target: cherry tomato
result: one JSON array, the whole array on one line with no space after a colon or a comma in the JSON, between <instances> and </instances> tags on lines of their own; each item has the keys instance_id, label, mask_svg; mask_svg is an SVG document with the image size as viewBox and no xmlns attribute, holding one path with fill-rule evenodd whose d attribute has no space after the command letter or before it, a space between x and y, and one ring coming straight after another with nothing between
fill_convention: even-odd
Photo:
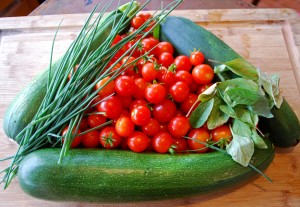
<instances>
[{"instance_id":1,"label":"cherry tomato","mask_svg":"<svg viewBox=\"0 0 300 207\"><path fill-rule=\"evenodd\" d=\"M145 19L139 16L136 16L132 18L131 21L131 25L134 29L138 29L139 28L144 24L145 20Z\"/></svg>"},{"instance_id":2,"label":"cherry tomato","mask_svg":"<svg viewBox=\"0 0 300 207\"><path fill-rule=\"evenodd\" d=\"M144 53L151 51L150 54L154 54L154 49L153 49L159 42L159 41L152 37L148 37L150 38L146 38L141 41L142 47L143 54Z\"/></svg>"},{"instance_id":3,"label":"cherry tomato","mask_svg":"<svg viewBox=\"0 0 300 207\"><path fill-rule=\"evenodd\" d=\"M173 55L174 51L174 49L171 43L167 42L159 42L156 47L155 49L155 53L156 57L159 57L162 53L166 52L172 55Z\"/></svg>"},{"instance_id":4,"label":"cherry tomato","mask_svg":"<svg viewBox=\"0 0 300 207\"><path fill-rule=\"evenodd\" d=\"M75 148L75 147L79 146L79 145L82 141L82 136L75 136L73 139L72 143L71 144L71 148ZM63 129L62 134L62 136L66 135L66 134L68 130L69 126L67 126ZM78 129L76 134L80 134L82 132L80 131L82 130ZM76 129L75 128L77 127L73 128L72 133L73 136ZM64 138L62 138L62 143L64 143Z\"/></svg>"},{"instance_id":5,"label":"cherry tomato","mask_svg":"<svg viewBox=\"0 0 300 207\"><path fill-rule=\"evenodd\" d=\"M168 122L175 116L176 112L176 107L175 103L168 99L164 99L161 103L154 105L153 110L153 114L154 118L158 120L161 123L166 123Z\"/></svg>"},{"instance_id":6,"label":"cherry tomato","mask_svg":"<svg viewBox=\"0 0 300 207\"><path fill-rule=\"evenodd\" d=\"M122 37L120 35L116 35L116 36L113 41L112 44L112 46L116 44L120 41L121 41Z\"/></svg>"},{"instance_id":7,"label":"cherry tomato","mask_svg":"<svg viewBox=\"0 0 300 207\"><path fill-rule=\"evenodd\" d=\"M196 66L202 64L203 64L204 60L204 54L202 52L198 51L195 51L191 53L190 56L190 61L192 64L192 65Z\"/></svg>"},{"instance_id":8,"label":"cherry tomato","mask_svg":"<svg viewBox=\"0 0 300 207\"><path fill-rule=\"evenodd\" d=\"M87 132L87 133L83 135L82 143L83 147L88 148L94 148L98 147L100 143L99 140L99 132L96 130L92 130L94 131Z\"/></svg>"},{"instance_id":9,"label":"cherry tomato","mask_svg":"<svg viewBox=\"0 0 300 207\"><path fill-rule=\"evenodd\" d=\"M129 77L131 76L121 75L123 76L118 77L115 82L115 90L118 95L123 96L131 96L135 91L135 84L133 78Z\"/></svg>"},{"instance_id":10,"label":"cherry tomato","mask_svg":"<svg viewBox=\"0 0 300 207\"><path fill-rule=\"evenodd\" d=\"M192 67L192 65L188 56L180 55L181 56L177 56L174 60L174 64L176 65L176 69L177 71L181 70L190 71Z\"/></svg>"},{"instance_id":11,"label":"cherry tomato","mask_svg":"<svg viewBox=\"0 0 300 207\"><path fill-rule=\"evenodd\" d=\"M152 118L149 121L149 122L142 126L142 130L145 134L149 136L153 136L159 132L160 130L160 125L158 121L156 119Z\"/></svg>"},{"instance_id":12,"label":"cherry tomato","mask_svg":"<svg viewBox=\"0 0 300 207\"><path fill-rule=\"evenodd\" d=\"M131 119L135 125L141 126L147 124L150 120L151 116L151 112L149 108L145 106L141 105L136 106L138 107L133 108L133 110L131 112Z\"/></svg>"},{"instance_id":13,"label":"cherry tomato","mask_svg":"<svg viewBox=\"0 0 300 207\"><path fill-rule=\"evenodd\" d=\"M187 141L189 149L193 150L197 150L196 152L202 153L208 151L209 148L204 144L203 143L205 143L209 140L210 136L209 131L206 129L202 128L198 128L196 129L192 129L188 135L188 137L192 138L195 140L189 139ZM199 141L202 142L202 143L197 142Z\"/></svg>"},{"instance_id":14,"label":"cherry tomato","mask_svg":"<svg viewBox=\"0 0 300 207\"><path fill-rule=\"evenodd\" d=\"M121 61L121 65L126 68L125 69L126 71L124 72L128 75L134 75L132 74L136 73L134 69L135 64L134 62L136 58L132 56L125 56Z\"/></svg>"},{"instance_id":15,"label":"cherry tomato","mask_svg":"<svg viewBox=\"0 0 300 207\"><path fill-rule=\"evenodd\" d=\"M212 85L211 83L207 84L203 84L199 85L199 86L197 90L197 94L200 95L202 93Z\"/></svg>"},{"instance_id":16,"label":"cherry tomato","mask_svg":"<svg viewBox=\"0 0 300 207\"><path fill-rule=\"evenodd\" d=\"M164 66L165 67L169 67L174 61L173 55L172 54L167 52L165 52L161 53L158 57L158 63Z\"/></svg>"},{"instance_id":17,"label":"cherry tomato","mask_svg":"<svg viewBox=\"0 0 300 207\"><path fill-rule=\"evenodd\" d=\"M147 86L147 82L142 78L137 78L134 80L135 84L135 90L133 94L133 97L136 99L143 99L145 96L145 91Z\"/></svg>"},{"instance_id":18,"label":"cherry tomato","mask_svg":"<svg viewBox=\"0 0 300 207\"><path fill-rule=\"evenodd\" d=\"M118 147L120 145L122 141L122 137L116 132L115 127L111 126L108 126L104 128L100 131L99 138L100 144L105 148L109 148L109 149Z\"/></svg>"},{"instance_id":19,"label":"cherry tomato","mask_svg":"<svg viewBox=\"0 0 300 207\"><path fill-rule=\"evenodd\" d=\"M129 109L129 108L131 104L133 99L132 96L121 96L117 95L117 96L119 99L120 101L121 99L122 107L125 109Z\"/></svg>"},{"instance_id":20,"label":"cherry tomato","mask_svg":"<svg viewBox=\"0 0 300 207\"><path fill-rule=\"evenodd\" d=\"M116 131L119 135L123 137L127 137L131 135L133 133L134 129L134 124L131 119L130 116L121 116L116 122L115 127Z\"/></svg>"},{"instance_id":21,"label":"cherry tomato","mask_svg":"<svg viewBox=\"0 0 300 207\"><path fill-rule=\"evenodd\" d=\"M226 141L231 141L232 139L232 134L230 129L228 125L224 125L220 126L212 130L211 129L212 141L217 142L221 141L221 139L228 140Z\"/></svg>"},{"instance_id":22,"label":"cherry tomato","mask_svg":"<svg viewBox=\"0 0 300 207\"><path fill-rule=\"evenodd\" d=\"M115 91L115 81L113 80L110 81L110 78L112 78L108 76L104 78L97 83L95 87L96 90L100 89L98 93L98 95L102 98L110 95L114 93Z\"/></svg>"},{"instance_id":23,"label":"cherry tomato","mask_svg":"<svg viewBox=\"0 0 300 207\"><path fill-rule=\"evenodd\" d=\"M89 126L88 122L88 118L85 116L83 117L82 117L79 127L79 128L81 131L85 131L88 127Z\"/></svg>"},{"instance_id":24,"label":"cherry tomato","mask_svg":"<svg viewBox=\"0 0 300 207\"><path fill-rule=\"evenodd\" d=\"M198 96L196 94L190 93L185 101L184 101L180 104L180 108L182 111L182 112L186 114L187 113L190 111L192 111L196 109L196 108L199 104L200 103L196 103L198 99Z\"/></svg>"},{"instance_id":25,"label":"cherry tomato","mask_svg":"<svg viewBox=\"0 0 300 207\"><path fill-rule=\"evenodd\" d=\"M167 94L166 90L164 86L160 84L151 84L149 85L148 85L145 91L145 97L148 102L155 104L157 104L163 101L165 98Z\"/></svg>"},{"instance_id":26,"label":"cherry tomato","mask_svg":"<svg viewBox=\"0 0 300 207\"><path fill-rule=\"evenodd\" d=\"M201 64L194 67L192 71L192 75L195 82L199 84L208 84L213 80L214 76L214 71L209 65L205 64Z\"/></svg>"},{"instance_id":27,"label":"cherry tomato","mask_svg":"<svg viewBox=\"0 0 300 207\"><path fill-rule=\"evenodd\" d=\"M128 147L133 151L136 152L142 152L146 150L149 144L149 139L147 135L142 132L138 131L135 131L132 135L128 137L127 142Z\"/></svg>"},{"instance_id":28,"label":"cherry tomato","mask_svg":"<svg viewBox=\"0 0 300 207\"><path fill-rule=\"evenodd\" d=\"M192 77L191 73L188 73L190 72L183 70L179 70L181 71L177 71L175 75L176 79L176 81L181 81L185 82L189 85L191 85L193 81L193 77Z\"/></svg>"},{"instance_id":29,"label":"cherry tomato","mask_svg":"<svg viewBox=\"0 0 300 207\"><path fill-rule=\"evenodd\" d=\"M175 116L175 117L171 119L168 125L168 131L173 137L178 139L183 137L183 136L187 135L188 132L190 128L190 124L188 119L186 117L182 116Z\"/></svg>"},{"instance_id":30,"label":"cherry tomato","mask_svg":"<svg viewBox=\"0 0 300 207\"><path fill-rule=\"evenodd\" d=\"M134 110L132 109L140 105L147 107L148 107L148 102L143 99L135 99L135 101L134 99L130 105L130 109L129 107L130 111Z\"/></svg>"},{"instance_id":31,"label":"cherry tomato","mask_svg":"<svg viewBox=\"0 0 300 207\"><path fill-rule=\"evenodd\" d=\"M174 145L175 147L174 148L175 152L180 153L185 152L188 148L187 146L187 142L185 138L180 138L182 139L175 139L174 141Z\"/></svg>"},{"instance_id":32,"label":"cherry tomato","mask_svg":"<svg viewBox=\"0 0 300 207\"><path fill-rule=\"evenodd\" d=\"M140 13L136 15L140 17L141 17L146 21L153 16L149 13Z\"/></svg>"},{"instance_id":33,"label":"cherry tomato","mask_svg":"<svg viewBox=\"0 0 300 207\"><path fill-rule=\"evenodd\" d=\"M101 114L93 114L89 115L87 119L88 125L92 128L99 126L105 123L106 121L106 117Z\"/></svg>"},{"instance_id":34,"label":"cherry tomato","mask_svg":"<svg viewBox=\"0 0 300 207\"><path fill-rule=\"evenodd\" d=\"M157 79L161 82L165 84L166 86L170 86L176 82L176 78L174 72L170 71L164 67L161 67L158 73Z\"/></svg>"},{"instance_id":35,"label":"cherry tomato","mask_svg":"<svg viewBox=\"0 0 300 207\"><path fill-rule=\"evenodd\" d=\"M186 100L190 92L190 91L189 87L187 83L182 81L178 81L172 85L169 89L169 92L172 97L174 100L175 101L180 103Z\"/></svg>"},{"instance_id":36,"label":"cherry tomato","mask_svg":"<svg viewBox=\"0 0 300 207\"><path fill-rule=\"evenodd\" d=\"M152 141L152 145L154 150L159 153L167 153L173 145L174 141L171 135L167 132L161 132L159 133L153 137Z\"/></svg>"},{"instance_id":37,"label":"cherry tomato","mask_svg":"<svg viewBox=\"0 0 300 207\"><path fill-rule=\"evenodd\" d=\"M150 82L154 80L154 78L155 80L158 74L158 69L156 69L155 64L151 62L147 62L142 68L141 73L142 76L146 82Z\"/></svg>"},{"instance_id":38,"label":"cherry tomato","mask_svg":"<svg viewBox=\"0 0 300 207\"><path fill-rule=\"evenodd\" d=\"M123 110L121 101L120 100L117 96L112 96L108 98L100 103L101 104L96 105L96 110L99 112L104 112L106 117L112 119L118 118Z\"/></svg>"}]
</instances>

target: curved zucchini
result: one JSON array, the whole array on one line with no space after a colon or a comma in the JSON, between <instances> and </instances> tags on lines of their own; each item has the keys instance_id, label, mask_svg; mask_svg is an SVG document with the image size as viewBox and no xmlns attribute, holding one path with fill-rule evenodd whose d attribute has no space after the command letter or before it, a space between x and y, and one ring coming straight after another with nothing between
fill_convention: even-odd
<instances>
[{"instance_id":1,"label":"curved zucchini","mask_svg":"<svg viewBox=\"0 0 300 207\"><path fill-rule=\"evenodd\" d=\"M175 155L151 153L136 153L129 151L116 150L82 149L74 149L70 150L68 156L64 158L62 164L57 164L59 156L60 149L49 148L36 151L26 156L19 166L18 173L19 184L24 191L30 195L42 199L60 201L82 201L105 202L127 202L166 199L184 197L196 194L203 194L223 188L243 183L253 176L258 174L249 167L244 167L234 162L231 157L219 152L214 152L202 154L179 154ZM273 147L268 141L268 149L264 150L256 149L251 163L259 169L264 170L272 162L274 155Z\"/></svg>"},{"instance_id":2,"label":"curved zucchini","mask_svg":"<svg viewBox=\"0 0 300 207\"><path fill-rule=\"evenodd\" d=\"M186 18L169 16L160 26L160 40L172 43L177 53L189 56L190 52L195 49L201 49L205 56L207 64L214 66L219 64L215 62L208 62L207 60L209 59L224 63L242 57L219 38L210 32ZM272 112L275 118L269 119L262 119L262 124L264 127L266 132L270 134L270 138L276 147L293 147L300 141L300 123L295 113L285 99L282 105L279 109L273 107ZM232 78L235 78L232 73Z\"/></svg>"},{"instance_id":3,"label":"curved zucchini","mask_svg":"<svg viewBox=\"0 0 300 207\"><path fill-rule=\"evenodd\" d=\"M4 131L9 138L16 139L16 137L31 121L35 115L41 104L45 96L47 88L48 77L49 71L49 66L46 70L38 76L32 81L17 95L9 106L5 113L4 117L3 124ZM89 52L95 51L107 38L116 22L120 20L123 14L122 11L126 11L126 8L132 4L128 3L119 7L118 11L114 11L105 17L100 26L94 37L92 46L89 48ZM63 57L62 57L52 64L52 69L50 74L50 78L53 76L56 68L59 67L61 61ZM129 16L140 7L137 2L133 2L131 10L128 14ZM120 30L124 31L129 28L124 28ZM83 55L84 50L83 48L81 56ZM130 24L128 21L128 27ZM16 140L19 143L20 140Z\"/></svg>"}]
</instances>

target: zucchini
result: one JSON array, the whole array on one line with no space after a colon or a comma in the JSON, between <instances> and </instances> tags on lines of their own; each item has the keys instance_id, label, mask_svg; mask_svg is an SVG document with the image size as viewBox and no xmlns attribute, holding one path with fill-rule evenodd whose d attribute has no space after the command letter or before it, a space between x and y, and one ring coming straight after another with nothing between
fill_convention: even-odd
<instances>
[{"instance_id":1,"label":"zucchini","mask_svg":"<svg viewBox=\"0 0 300 207\"><path fill-rule=\"evenodd\" d=\"M201 154L194 153L188 154L176 154L176 155L152 153L135 153L131 151L95 149L72 149L64 159L61 165L57 163L59 157L60 149L56 148L46 148L34 152L26 156L19 166L18 175L19 184L24 191L34 197L47 200L64 201L74 201L113 202L126 202L169 199L189 196L197 194L202 194L243 183L258 174L254 170L249 167L244 167L234 162L231 157L219 152L213 152ZM274 155L274 151L270 142L268 142L268 149L262 150L256 148L251 164L263 171L272 162Z\"/></svg>"},{"instance_id":2,"label":"zucchini","mask_svg":"<svg viewBox=\"0 0 300 207\"><path fill-rule=\"evenodd\" d=\"M170 42L174 46L176 53L189 56L190 52L196 48L201 50L204 54L206 63L215 66L219 64L218 62L224 63L239 58L243 58L247 63L247 61L215 35L191 21L185 18L180 17L168 16L160 26L160 40ZM295 113L285 99L282 105L279 109L274 106L272 110L273 118L269 119L261 119L261 123L264 128L264 131L270 135L270 138L275 146L284 148L296 146L299 142L300 138L300 122ZM209 62L208 59L218 61L216 62ZM234 74L230 74L231 78L235 78Z\"/></svg>"},{"instance_id":3,"label":"zucchini","mask_svg":"<svg viewBox=\"0 0 300 207\"><path fill-rule=\"evenodd\" d=\"M49 71L49 67L38 76L32 81L17 95L9 106L5 113L3 121L3 126L5 134L10 138L14 140L16 139L16 136L29 124L35 115L39 108L46 94ZM101 25L95 35L92 46L89 48L89 52L92 52L96 50L100 44L104 42L110 33L113 27L122 17L123 13L131 3L127 3L119 7L118 11L113 11L109 14L102 20ZM60 66L60 62L64 58L62 57L53 63L51 72L50 73L50 78L53 77L56 68ZM130 11L127 16L130 16L126 18L129 18L139 8L139 4L137 2L133 2ZM122 32L125 32L130 26L130 22L128 22L128 28L121 29ZM82 57L85 50L83 47L81 55ZM19 144L20 141L21 140L16 140ZM125 18L124 22L127 20Z\"/></svg>"}]
</instances>

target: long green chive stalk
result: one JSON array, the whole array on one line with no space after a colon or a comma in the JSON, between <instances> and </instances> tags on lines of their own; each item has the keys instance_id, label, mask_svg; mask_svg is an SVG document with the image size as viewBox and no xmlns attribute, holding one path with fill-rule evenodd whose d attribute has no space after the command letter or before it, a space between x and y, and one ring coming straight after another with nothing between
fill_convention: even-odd
<instances>
[{"instance_id":1,"label":"long green chive stalk","mask_svg":"<svg viewBox=\"0 0 300 207\"><path fill-rule=\"evenodd\" d=\"M81 119L86 115L86 110L90 107L98 92L102 90L104 86L120 75L127 67L130 63L124 62L120 68L112 73L112 69L126 56L131 56L133 52L139 45L141 40L152 32L153 29L172 11L183 1L181 0L176 0L165 7L158 9L153 17L146 21L144 25L121 40L118 44L111 46L117 34L120 34L130 23L131 18L144 8L151 0L140 6L134 0L118 8L124 13L121 16L116 10L105 17L105 14L112 0L103 7L94 21L93 17L96 12L97 7L92 11L86 22L75 40L71 45L65 54L56 64L52 64L52 61L56 31L54 38L51 51L50 64L46 95L31 123L18 134L16 138L20 145L14 157L8 157L12 159L11 165L4 170L5 174L0 183L4 182L6 189L16 174L20 163L25 156L31 152L46 147L56 147L63 142L60 156L58 163L62 162L64 156L66 156L73 140L77 133ZM109 66L107 66L117 52L128 42L136 38L138 36L142 37L113 64ZM110 29L110 33L102 39L101 45L94 45L97 34L104 25L112 25ZM101 80L109 76L111 77L109 81L97 90L94 90L95 85ZM60 135L63 128L69 125L67 133L63 136ZM155 23L149 31L144 32L145 28L150 26L154 19ZM149 52L134 60L136 61L149 55ZM98 128L111 123L107 122ZM80 133L80 135L88 132L88 131ZM68 79L70 73L73 75ZM76 72L73 70L77 66Z\"/></svg>"}]
</instances>

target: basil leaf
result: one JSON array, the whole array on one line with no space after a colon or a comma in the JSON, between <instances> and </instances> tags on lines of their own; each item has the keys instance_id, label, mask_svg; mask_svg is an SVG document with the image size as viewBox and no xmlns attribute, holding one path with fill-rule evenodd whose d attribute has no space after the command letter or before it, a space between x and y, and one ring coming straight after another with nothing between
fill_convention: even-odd
<instances>
[{"instance_id":1,"label":"basil leaf","mask_svg":"<svg viewBox=\"0 0 300 207\"><path fill-rule=\"evenodd\" d=\"M224 91L230 86L234 88L236 87L246 89L257 92L259 91L259 87L257 83L251 80L247 80L243 78L237 78L233 79L227 80L218 84L217 88L221 90L222 91Z\"/></svg>"},{"instance_id":2,"label":"basil leaf","mask_svg":"<svg viewBox=\"0 0 300 207\"><path fill-rule=\"evenodd\" d=\"M272 118L273 116L273 114L271 112L272 107L269 102L269 101L266 97L262 96L260 96L259 100L254 104L250 107L251 110L258 115L261 116L268 118Z\"/></svg>"},{"instance_id":3,"label":"basil leaf","mask_svg":"<svg viewBox=\"0 0 300 207\"><path fill-rule=\"evenodd\" d=\"M281 106L283 99L279 87L279 75L277 74L268 75L268 74L261 71L259 73L259 79L260 83L265 91L270 96L274 103L277 108L278 108Z\"/></svg>"},{"instance_id":4,"label":"basil leaf","mask_svg":"<svg viewBox=\"0 0 300 207\"><path fill-rule=\"evenodd\" d=\"M214 73L221 73L229 70L227 66L223 64L219 65L218 65L214 67Z\"/></svg>"},{"instance_id":5,"label":"basil leaf","mask_svg":"<svg viewBox=\"0 0 300 207\"><path fill-rule=\"evenodd\" d=\"M259 76L258 75L256 68L247 61L245 59L241 58L238 58L231 61L225 63L224 65L226 65L229 69L230 70L234 73L244 78L252 80L257 80Z\"/></svg>"},{"instance_id":6,"label":"basil leaf","mask_svg":"<svg viewBox=\"0 0 300 207\"><path fill-rule=\"evenodd\" d=\"M198 96L198 100L202 101L202 102L206 101L210 99L214 96L216 92L216 88L218 84L219 83L215 83L209 87L202 93Z\"/></svg>"},{"instance_id":7,"label":"basil leaf","mask_svg":"<svg viewBox=\"0 0 300 207\"><path fill-rule=\"evenodd\" d=\"M244 166L248 166L249 163L254 152L254 144L251 138L249 137L237 134L232 130L233 139L232 140L226 147L226 149L227 153L231 155L232 159L238 163Z\"/></svg>"},{"instance_id":8,"label":"basil leaf","mask_svg":"<svg viewBox=\"0 0 300 207\"><path fill-rule=\"evenodd\" d=\"M221 98L220 98L217 96L214 97L214 102L213 107L207 121L207 126L210 130L215 128L224 124L228 121L229 117L226 113L223 112L220 108L221 105L224 105L224 103Z\"/></svg>"},{"instance_id":9,"label":"basil leaf","mask_svg":"<svg viewBox=\"0 0 300 207\"><path fill-rule=\"evenodd\" d=\"M224 96L227 101L225 102L230 103L230 105L233 107L240 104L247 105L252 105L256 103L260 98L260 94L259 94L255 91L250 90L241 88L230 88L224 92Z\"/></svg>"},{"instance_id":10,"label":"basil leaf","mask_svg":"<svg viewBox=\"0 0 300 207\"><path fill-rule=\"evenodd\" d=\"M237 114L235 112L233 108L228 105L221 105L220 108L220 110L229 116L233 118L237 118Z\"/></svg>"},{"instance_id":11,"label":"basil leaf","mask_svg":"<svg viewBox=\"0 0 300 207\"><path fill-rule=\"evenodd\" d=\"M255 147L259 148L260 149L267 149L267 146L262 137L258 134L256 130L252 129L252 135L251 137L254 143Z\"/></svg>"},{"instance_id":12,"label":"basil leaf","mask_svg":"<svg viewBox=\"0 0 300 207\"><path fill-rule=\"evenodd\" d=\"M190 117L190 123L192 128L198 128L202 126L207 120L212 110L214 103L214 99L211 99L205 102L201 102L197 107L192 113Z\"/></svg>"},{"instance_id":13,"label":"basil leaf","mask_svg":"<svg viewBox=\"0 0 300 207\"><path fill-rule=\"evenodd\" d=\"M236 134L242 135L247 137L251 137L252 133L251 128L245 123L240 120L236 119L234 119L232 127L232 131Z\"/></svg>"}]
</instances>

